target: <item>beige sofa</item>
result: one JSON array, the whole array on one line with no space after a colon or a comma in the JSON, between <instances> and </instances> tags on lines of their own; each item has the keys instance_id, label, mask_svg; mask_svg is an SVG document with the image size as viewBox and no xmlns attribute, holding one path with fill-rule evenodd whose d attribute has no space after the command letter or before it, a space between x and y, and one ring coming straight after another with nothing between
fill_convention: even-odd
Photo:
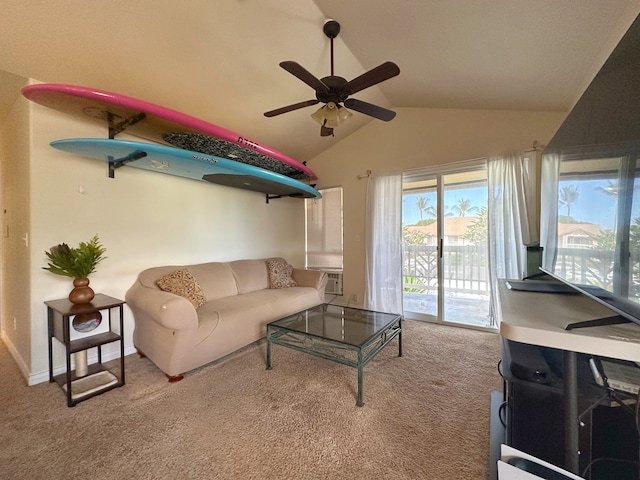
<instances>
[{"instance_id":1,"label":"beige sofa","mask_svg":"<svg viewBox=\"0 0 640 480\"><path fill-rule=\"evenodd\" d=\"M280 258L208 263L184 266L165 266L150 268L140 273L135 283L128 291L125 298L134 315L135 325L133 336L134 343L140 354L147 357L173 381L182 380L184 373L222 357L265 336L267 323L324 302L324 291L327 281L327 273L311 270L295 269Z\"/></svg>"}]
</instances>

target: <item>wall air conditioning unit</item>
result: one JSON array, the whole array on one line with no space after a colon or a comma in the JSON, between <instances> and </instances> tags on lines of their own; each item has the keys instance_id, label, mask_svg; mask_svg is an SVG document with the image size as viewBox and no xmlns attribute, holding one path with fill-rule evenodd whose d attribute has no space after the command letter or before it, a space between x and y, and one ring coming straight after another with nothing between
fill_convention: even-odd
<instances>
[{"instance_id":1,"label":"wall air conditioning unit","mask_svg":"<svg viewBox=\"0 0 640 480\"><path fill-rule=\"evenodd\" d=\"M325 294L330 295L343 295L343 272L327 271L326 272L328 276L328 280L327 284L325 288Z\"/></svg>"}]
</instances>

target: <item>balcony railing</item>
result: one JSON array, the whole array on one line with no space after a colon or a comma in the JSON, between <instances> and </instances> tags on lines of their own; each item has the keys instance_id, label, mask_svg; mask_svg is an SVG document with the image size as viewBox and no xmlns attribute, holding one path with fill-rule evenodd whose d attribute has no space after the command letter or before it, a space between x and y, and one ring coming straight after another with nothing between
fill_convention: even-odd
<instances>
[{"instance_id":1,"label":"balcony railing","mask_svg":"<svg viewBox=\"0 0 640 480\"><path fill-rule=\"evenodd\" d=\"M574 248L559 248L557 256L555 271L560 275L573 283L595 285L610 291L614 291L614 275L621 276L615 270L614 258L615 252L608 250L601 250ZM640 297L640 253L633 251L629 257L629 279L621 279L618 288L624 291L628 288L629 297Z\"/></svg>"},{"instance_id":2,"label":"balcony railing","mask_svg":"<svg viewBox=\"0 0 640 480\"><path fill-rule=\"evenodd\" d=\"M464 293L488 295L490 291L488 272L488 255L486 246L466 245L468 246L445 246L443 250L443 277L444 287L451 293ZM425 245L403 245L403 282L405 291L420 293L433 292L437 287L437 247Z\"/></svg>"},{"instance_id":3,"label":"balcony railing","mask_svg":"<svg viewBox=\"0 0 640 480\"><path fill-rule=\"evenodd\" d=\"M443 252L443 280L445 289L451 293L490 295L490 284L488 274L488 254L486 246L445 246ZM596 285L611 291L613 285L614 265L614 252L581 248L559 248L557 256L556 271L565 278L573 282ZM437 288L437 247L425 245L403 245L403 283L405 292L424 293L433 293ZM630 287L634 296L640 296L640 254L632 253L630 260Z\"/></svg>"}]
</instances>

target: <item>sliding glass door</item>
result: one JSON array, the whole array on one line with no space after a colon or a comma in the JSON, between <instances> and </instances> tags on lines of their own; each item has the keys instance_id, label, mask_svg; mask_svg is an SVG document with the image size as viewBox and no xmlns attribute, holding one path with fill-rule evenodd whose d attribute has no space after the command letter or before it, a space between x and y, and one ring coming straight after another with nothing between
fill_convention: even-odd
<instances>
[{"instance_id":1,"label":"sliding glass door","mask_svg":"<svg viewBox=\"0 0 640 480\"><path fill-rule=\"evenodd\" d=\"M489 327L490 294L488 266L487 215L488 195L486 169L480 169L442 175L442 192L444 208L442 243L442 292L443 310L442 321L452 323L482 327Z\"/></svg>"},{"instance_id":2,"label":"sliding glass door","mask_svg":"<svg viewBox=\"0 0 640 480\"><path fill-rule=\"evenodd\" d=\"M490 291L488 269L487 215L488 190L485 162L476 162L437 173L422 172L404 175L403 184L403 295L405 316L409 318L483 328L490 328Z\"/></svg>"},{"instance_id":3,"label":"sliding glass door","mask_svg":"<svg viewBox=\"0 0 640 480\"><path fill-rule=\"evenodd\" d=\"M403 182L402 223L403 255L403 309L406 317L432 321L437 321L440 309L439 294L440 287L438 270L440 265L439 258L439 251L438 194L438 175L420 175L416 177L405 175Z\"/></svg>"}]
</instances>

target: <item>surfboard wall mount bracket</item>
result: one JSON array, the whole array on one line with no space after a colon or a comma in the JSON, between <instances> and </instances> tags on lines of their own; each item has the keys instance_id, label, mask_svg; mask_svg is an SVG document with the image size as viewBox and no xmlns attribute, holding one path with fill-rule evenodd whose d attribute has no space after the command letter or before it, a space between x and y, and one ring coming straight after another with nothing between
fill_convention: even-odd
<instances>
[{"instance_id":1,"label":"surfboard wall mount bracket","mask_svg":"<svg viewBox=\"0 0 640 480\"><path fill-rule=\"evenodd\" d=\"M147 115L143 111L134 116L130 118L124 120L118 123L115 123L115 117L113 113L107 111L107 118L109 126L109 138L113 139L120 133L126 130L129 126L134 125L140 121L145 119Z\"/></svg>"},{"instance_id":2,"label":"surfboard wall mount bracket","mask_svg":"<svg viewBox=\"0 0 640 480\"><path fill-rule=\"evenodd\" d=\"M110 156L108 158L108 174L109 178L115 178L115 170L131 162L138 160L147 156L147 153L143 151L136 151L122 158L116 159Z\"/></svg>"},{"instance_id":3,"label":"surfboard wall mount bracket","mask_svg":"<svg viewBox=\"0 0 640 480\"><path fill-rule=\"evenodd\" d=\"M305 196L301 194L280 195L274 195L266 194L266 203L268 204L270 200L274 199L278 199L286 197L291 198L305 198Z\"/></svg>"}]
</instances>

